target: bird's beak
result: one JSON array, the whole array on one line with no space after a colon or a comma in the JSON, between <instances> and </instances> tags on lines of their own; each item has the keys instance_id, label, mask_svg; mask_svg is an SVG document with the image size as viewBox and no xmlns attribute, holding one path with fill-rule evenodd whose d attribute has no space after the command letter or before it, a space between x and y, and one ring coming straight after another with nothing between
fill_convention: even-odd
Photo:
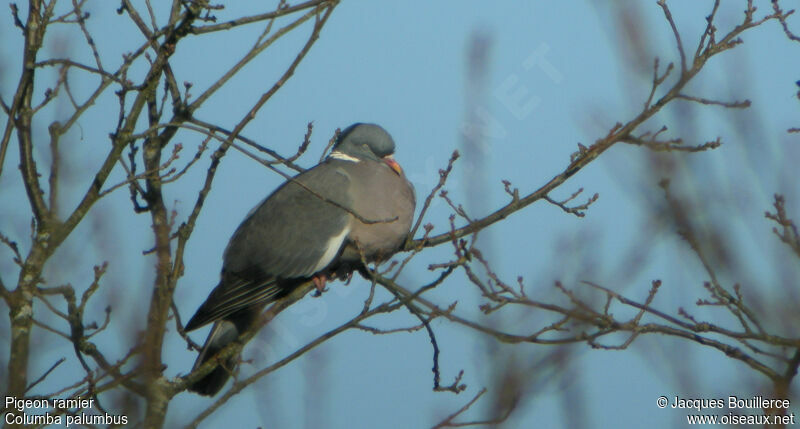
<instances>
[{"instance_id":1,"label":"bird's beak","mask_svg":"<svg viewBox=\"0 0 800 429\"><path fill-rule=\"evenodd\" d=\"M403 176L403 171L400 165L394 160L393 155L390 155L383 158L382 159L384 163L385 163L397 173L398 175Z\"/></svg>"}]
</instances>

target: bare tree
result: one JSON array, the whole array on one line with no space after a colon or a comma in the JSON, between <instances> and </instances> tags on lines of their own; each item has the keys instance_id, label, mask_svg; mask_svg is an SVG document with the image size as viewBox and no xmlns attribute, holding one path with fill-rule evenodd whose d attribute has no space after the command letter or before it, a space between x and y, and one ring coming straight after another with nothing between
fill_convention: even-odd
<instances>
[{"instance_id":1,"label":"bare tree","mask_svg":"<svg viewBox=\"0 0 800 429\"><path fill-rule=\"evenodd\" d=\"M222 161L231 147L285 177L304 169L296 163L310 146L311 123L295 154L285 156L243 135L243 130L292 75L316 41L340 1L312 0L292 5L282 0L274 10L244 12L241 16L219 22L216 15L227 6L200 1L174 1L168 6L122 0L116 13L132 22L140 33L140 43L123 52L108 52L101 45L85 0L30 0L25 9L11 3L11 20L24 38L19 82L13 94L2 94L0 102L7 118L0 143L0 177L12 175L6 155L14 141L19 162L19 184L29 204L14 209L31 220L30 237L0 230L0 238L18 272L16 283L0 273L0 295L10 311L5 396L18 399L91 398L94 415L126 416L127 422L96 420L83 425L135 423L148 428L164 427L167 409L173 398L212 370L212 364L173 378L164 375L164 344L185 342L189 347L197 347L186 334L173 298L185 268L184 253ZM721 1L713 2L702 33L686 39L665 0L657 2L672 33L680 61L665 64L654 54L648 94L637 114L619 121L589 146L581 145L555 176L534 190L520 190L507 180L501 184L509 202L483 217L472 216L447 190L448 177L459 167L457 150L438 174L438 182L425 197L404 251L394 262L363 271L371 290L358 314L270 365L237 380L206 410L195 417L188 427L197 427L205 418L263 376L276 371L344 331L360 330L375 334L424 331L429 335L433 358L433 390L458 394L465 390L461 373L453 380L441 381L438 343L430 320L441 319L502 343L551 346L547 359L514 366L514 371L499 371L490 417L472 422L461 417L486 393L485 388L435 426L444 427L502 423L537 381L525 377L569 357L568 344L583 343L597 349L625 349L644 334L655 333L708 347L766 377L776 397L789 398L800 361L800 337L763 324L769 310L749 302L738 283L729 284L717 274L726 261L720 237L700 229L698 206L674 191L668 179L661 180L658 210L689 246L707 274L698 284L705 296L696 305L716 307L724 314L712 322L698 319L692 309L662 310L652 304L663 282L654 278L640 300L622 295L619 288L590 280L556 282L557 296L539 300L527 291L539 279L507 281L498 275L476 239L483 230L538 202L551 204L570 216L584 217L599 195L584 196L581 188L564 200L552 196L573 176L616 145L633 145L655 153L650 167L667 179L670 156L714 150L723 142L719 139L691 144L667 132L658 113L675 103L693 103L705 108L747 109L750 101L722 100L689 91L689 85L711 59L737 48L743 35L776 21L790 40L798 42L778 1L772 1L772 10L757 10L749 0L739 22L723 32L716 27ZM143 329L123 351L103 349L92 338L111 325L118 311L108 307L100 324L86 314L97 291L109 287L103 279L108 265L125 261L98 262L88 286L81 288L44 276L53 256L97 208L103 198L128 191L131 217L117 220L123 228L134 227L135 214L147 214L153 245L144 255L155 260ZM202 106L216 102L215 95L285 35L305 31L305 41L280 76L266 87L238 122L228 128L203 115ZM196 40L243 28L256 28L256 36L239 60L204 88L184 80L170 62ZM44 374L32 374L29 364L49 345L31 341L36 330L48 331L73 347L75 360L83 370L79 377L54 386L47 376L65 360L56 360ZM78 173L69 167L81 117L100 118L110 131L107 142L91 142L87 150L103 155L99 163ZM456 272L464 275L480 294L482 318L477 320L459 313L456 302L439 302L428 293L447 283ZM782 195L776 195L765 216L775 223L774 234L800 259L800 237ZM204 174L198 174L196 199L186 217L171 208L167 189L196 169L207 156L211 158ZM82 53L65 50L49 56L45 47L55 27L68 27L83 37ZM259 329L313 288L311 281L265 310ZM419 321L413 326L378 328L369 319L397 311L407 311ZM490 322L493 315L526 313L532 309L547 316L513 328ZM401 284L400 274L419 258L429 266L429 279L418 284ZM437 197L452 210L448 225L432 225L426 215ZM52 416L80 416L87 405L49 403ZM258 329L253 329L240 341L222 350L220 359L237 355ZM765 409L777 426L785 426L786 407ZM429 248L448 247L453 254L449 260L433 260ZM65 172L80 177L86 186L78 191L65 178ZM0 189L3 204L13 204L11 193ZM32 422L5 420L8 427L24 426ZM376 289L385 288L392 296L382 301ZM193 142L190 156L178 138ZM46 384L49 390L33 396L34 388ZM17 405L5 406L4 413L14 413ZM90 90L74 83L91 82ZM796 278L786 287L797 289Z\"/></svg>"}]
</instances>

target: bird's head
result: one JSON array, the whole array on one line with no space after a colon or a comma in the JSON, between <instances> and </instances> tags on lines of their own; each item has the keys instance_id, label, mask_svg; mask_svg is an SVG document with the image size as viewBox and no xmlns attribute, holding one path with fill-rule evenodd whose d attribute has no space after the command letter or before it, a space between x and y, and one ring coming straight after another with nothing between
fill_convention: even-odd
<instances>
[{"instance_id":1,"label":"bird's head","mask_svg":"<svg viewBox=\"0 0 800 429\"><path fill-rule=\"evenodd\" d=\"M347 157L351 157L357 160L366 160L381 161L385 163L401 176L402 174L402 169L397 162L392 158L395 150L395 144L392 138L385 129L375 124L363 123L356 123L342 131L333 147L331 155L335 158L343 159Z\"/></svg>"}]
</instances>

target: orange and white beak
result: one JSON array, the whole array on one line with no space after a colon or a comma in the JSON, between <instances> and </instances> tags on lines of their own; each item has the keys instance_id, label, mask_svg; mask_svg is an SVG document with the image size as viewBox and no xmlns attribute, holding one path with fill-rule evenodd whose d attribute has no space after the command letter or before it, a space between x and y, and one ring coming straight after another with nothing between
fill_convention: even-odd
<instances>
[{"instance_id":1,"label":"orange and white beak","mask_svg":"<svg viewBox=\"0 0 800 429\"><path fill-rule=\"evenodd\" d=\"M385 163L397 173L398 175L402 176L404 175L403 171L401 167L394 158L393 155L389 155L382 158L383 162Z\"/></svg>"}]
</instances>

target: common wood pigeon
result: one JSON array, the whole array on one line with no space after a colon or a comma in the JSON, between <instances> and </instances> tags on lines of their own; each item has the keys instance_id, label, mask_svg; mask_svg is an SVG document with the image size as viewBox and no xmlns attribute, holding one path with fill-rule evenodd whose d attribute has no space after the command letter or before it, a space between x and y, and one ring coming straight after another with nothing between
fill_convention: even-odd
<instances>
[{"instance_id":1,"label":"common wood pigeon","mask_svg":"<svg viewBox=\"0 0 800 429\"><path fill-rule=\"evenodd\" d=\"M265 305L282 297L311 279L321 293L328 278L343 278L362 266L362 257L369 262L386 260L402 246L409 232L415 207L415 194L398 163L393 158L395 144L390 135L378 125L358 123L349 127L341 133L330 154L323 162L287 181L250 212L234 233L225 251L220 282L186 325L185 330L191 331L211 322L215 323L195 363L194 369L210 359L254 324ZM209 374L191 386L190 390L205 395L214 395L222 388L236 366L238 356L224 361Z\"/></svg>"}]
</instances>

